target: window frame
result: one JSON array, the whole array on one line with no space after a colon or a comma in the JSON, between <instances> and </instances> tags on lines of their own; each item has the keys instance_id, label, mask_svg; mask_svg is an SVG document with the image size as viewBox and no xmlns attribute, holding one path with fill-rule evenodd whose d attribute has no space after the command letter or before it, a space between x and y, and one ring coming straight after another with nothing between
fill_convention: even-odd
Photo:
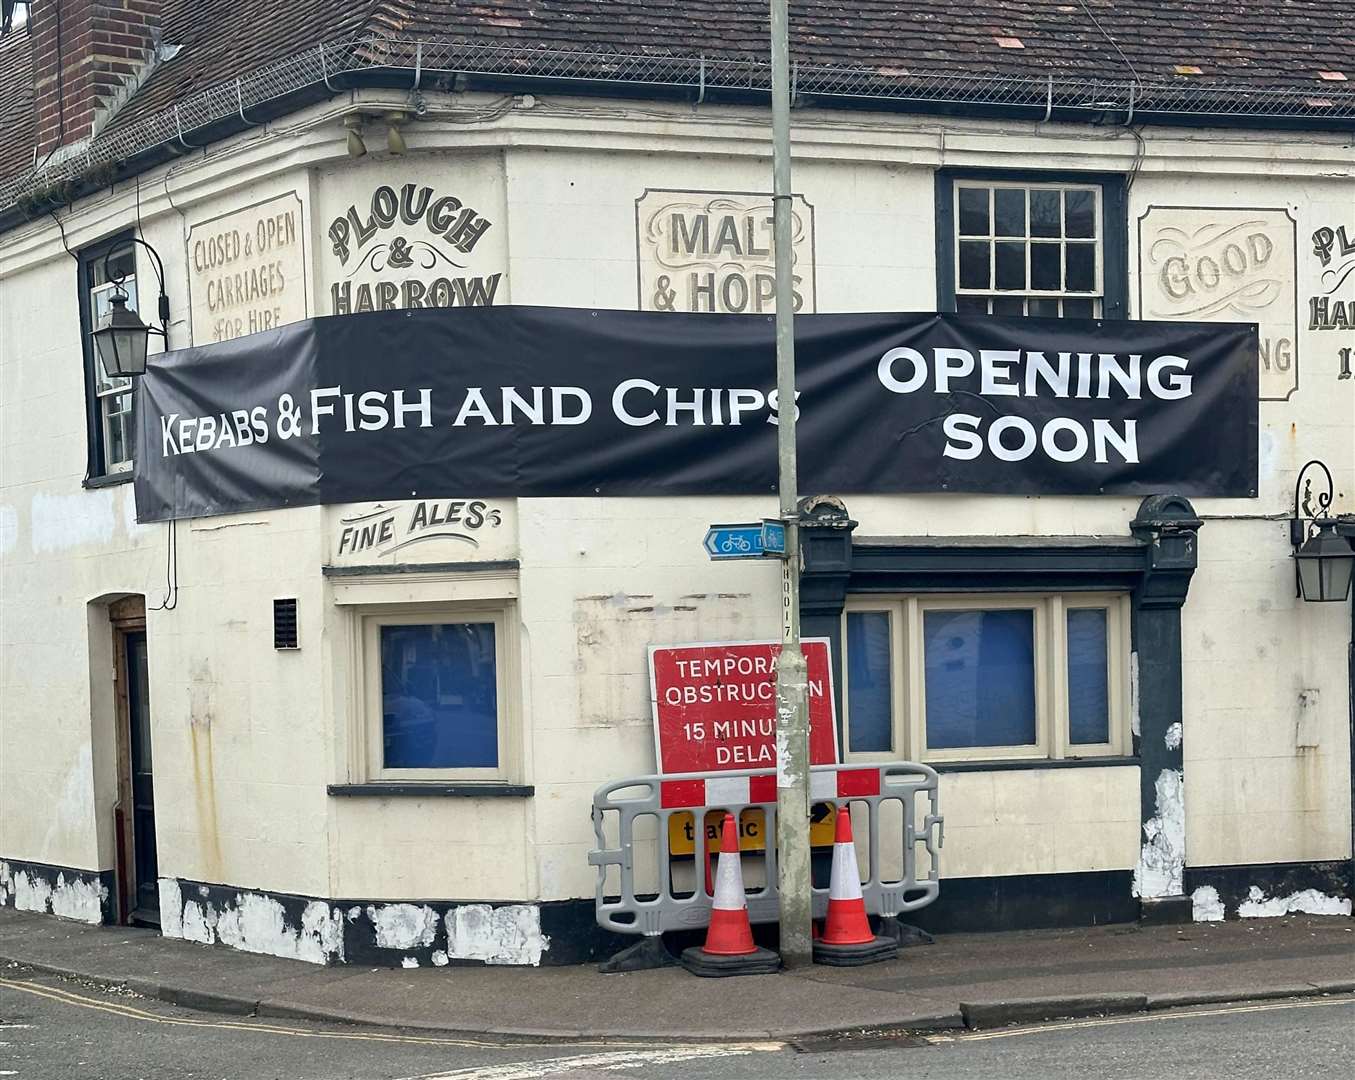
<instances>
[{"instance_id":1,"label":"window frame","mask_svg":"<svg viewBox=\"0 0 1355 1080\"><path fill-rule=\"evenodd\" d=\"M363 605L353 611L352 697L354 720L352 770L354 783L431 783L500 784L521 782L522 711L520 697L521 667L518 639L519 621L516 598L468 601ZM386 768L383 763L384 727L381 686L380 627L460 623L488 623L494 626L495 679L497 703L498 766L491 768Z\"/></svg>"},{"instance_id":2,"label":"window frame","mask_svg":"<svg viewBox=\"0 0 1355 1080\"><path fill-rule=\"evenodd\" d=\"M128 458L112 464L107 459L107 439L103 400L118 393L99 390L98 361L91 334L95 327L93 294L107 284L93 285L89 283L94 269L110 252L124 246L130 246L134 272L131 276L134 283L139 282L138 255L131 230L104 239L83 249L78 253L77 284L86 403L87 455L86 484L104 481L118 482L132 479L135 464L136 390L133 380L127 379L127 391L131 396L128 427Z\"/></svg>"},{"instance_id":3,"label":"window frame","mask_svg":"<svg viewBox=\"0 0 1355 1080\"><path fill-rule=\"evenodd\" d=\"M840 702L844 761L877 762L904 758L935 764L989 761L1021 761L1029 763L1119 757L1131 753L1129 658L1131 643L1131 595L1126 592L1039 592L972 593L848 594L839 619L843 652ZM1036 738L1035 744L929 749L926 742L925 667L923 620L928 610L1034 610ZM846 654L848 636L847 619L852 612L890 612L891 646L891 728L894 747L889 751L851 751L850 659ZM1107 610L1107 657L1108 741L1094 744L1072 744L1068 709L1067 610L1078 608L1099 608Z\"/></svg>"},{"instance_id":4,"label":"window frame","mask_svg":"<svg viewBox=\"0 0 1355 1080\"><path fill-rule=\"evenodd\" d=\"M937 311L955 313L957 309L956 246L958 242L957 191L967 183L999 187L1094 187L1099 189L1100 231L1097 262L1100 272L1102 310L1098 320L1128 319L1128 216L1126 179L1123 175L1074 171L941 169L936 172L935 193L935 241L937 276ZM1037 294L1026 291L1010 294L1023 297ZM984 295L994 295L998 290L991 290ZM1049 293L1050 298L1064 295Z\"/></svg>"}]
</instances>

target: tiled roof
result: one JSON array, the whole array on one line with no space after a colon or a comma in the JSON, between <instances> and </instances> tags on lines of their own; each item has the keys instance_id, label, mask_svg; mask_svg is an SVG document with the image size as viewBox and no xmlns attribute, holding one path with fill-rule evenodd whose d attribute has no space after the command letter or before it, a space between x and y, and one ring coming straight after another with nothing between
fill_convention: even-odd
<instances>
[{"instance_id":1,"label":"tiled roof","mask_svg":"<svg viewBox=\"0 0 1355 1080\"><path fill-rule=\"evenodd\" d=\"M31 50L27 33L21 30L0 39L0 176L9 176L31 166L36 141Z\"/></svg>"},{"instance_id":2,"label":"tiled roof","mask_svg":"<svg viewBox=\"0 0 1355 1080\"><path fill-rule=\"evenodd\" d=\"M1227 88L1230 94L1265 89L1307 90L1318 96L1355 92L1355 20L1341 18L1328 0L879 0L791 0L792 54L805 65L842 65L890 76L1015 77L1090 79L1176 87ZM168 110L178 101L320 44L371 34L425 41L571 50L592 56L618 54L763 61L767 54L767 0L281 0L246 6L224 0L166 0L162 23L167 44L182 46L178 55L155 71L109 123L107 136ZM0 180L22 173L32 162L31 73L27 30L21 28L0 42Z\"/></svg>"},{"instance_id":3,"label":"tiled roof","mask_svg":"<svg viewBox=\"0 0 1355 1080\"><path fill-rule=\"evenodd\" d=\"M229 82L282 57L330 41L363 33L378 0L272 0L268 3L242 5L236 0L166 0L163 10L163 40L170 45L182 46L177 56L154 72L110 124L110 129L123 126L172 106L176 100L212 86Z\"/></svg>"},{"instance_id":4,"label":"tiled roof","mask_svg":"<svg viewBox=\"0 0 1355 1080\"><path fill-rule=\"evenodd\" d=\"M1355 21L1337 18L1326 0L882 0L795 0L789 5L793 54L804 62L926 72L1042 76L1069 72L1123 81L1134 71L1141 80L1181 79L1177 66L1200 68L1196 81L1253 86L1319 86L1318 71L1346 68L1355 81ZM641 50L713 57L766 56L768 14L764 0L393 0L379 5L372 18L401 34L465 40L521 41L567 47L615 51ZM997 39L1015 39L1019 46L1002 48Z\"/></svg>"}]
</instances>

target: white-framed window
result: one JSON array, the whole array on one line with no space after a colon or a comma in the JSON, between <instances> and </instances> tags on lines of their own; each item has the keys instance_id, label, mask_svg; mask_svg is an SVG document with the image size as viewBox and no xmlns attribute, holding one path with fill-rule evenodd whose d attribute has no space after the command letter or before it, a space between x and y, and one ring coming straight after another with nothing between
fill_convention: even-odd
<instances>
[{"instance_id":1,"label":"white-framed window","mask_svg":"<svg viewBox=\"0 0 1355 1080\"><path fill-rule=\"evenodd\" d=\"M956 178L952 190L954 294L957 313L1020 316L1098 318L1104 314L1106 289L1101 185Z\"/></svg>"},{"instance_id":2,"label":"white-framed window","mask_svg":"<svg viewBox=\"0 0 1355 1080\"><path fill-rule=\"evenodd\" d=\"M109 378L86 332L85 339L86 364L90 367L91 407L91 475L107 475L129 472L133 466L134 449L132 439L133 382L128 378ZM128 308L137 308L138 300L134 245L124 242L90 255L82 260L87 298L88 332L98 327L99 320L109 311L111 298L119 288L128 296Z\"/></svg>"},{"instance_id":3,"label":"white-framed window","mask_svg":"<svg viewBox=\"0 0 1355 1080\"><path fill-rule=\"evenodd\" d=\"M1129 602L1126 594L1058 594L850 597L842 615L844 747L849 760L911 759L936 762L990 759L1057 759L1121 755L1129 752Z\"/></svg>"},{"instance_id":4,"label":"white-framed window","mask_svg":"<svg viewBox=\"0 0 1355 1080\"><path fill-rule=\"evenodd\" d=\"M375 782L422 781L510 782L518 780L520 752L519 672L516 600L507 599L452 603L376 605L353 608L355 657L356 766L354 780Z\"/></svg>"}]
</instances>

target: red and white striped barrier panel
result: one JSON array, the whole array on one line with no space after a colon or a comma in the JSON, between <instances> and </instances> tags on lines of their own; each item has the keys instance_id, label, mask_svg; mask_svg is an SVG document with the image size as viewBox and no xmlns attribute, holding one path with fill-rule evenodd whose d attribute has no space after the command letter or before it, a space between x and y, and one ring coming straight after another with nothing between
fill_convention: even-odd
<instances>
[{"instance_id":1,"label":"red and white striped barrier panel","mask_svg":"<svg viewBox=\"0 0 1355 1080\"><path fill-rule=\"evenodd\" d=\"M666 809L686 809L698 807L720 807L729 804L752 805L777 802L776 777L774 773L764 775L732 774L728 776L709 774L702 778L661 781L661 805ZM881 794L880 768L845 768L817 766L810 772L810 798L817 801L876 796Z\"/></svg>"}]
</instances>

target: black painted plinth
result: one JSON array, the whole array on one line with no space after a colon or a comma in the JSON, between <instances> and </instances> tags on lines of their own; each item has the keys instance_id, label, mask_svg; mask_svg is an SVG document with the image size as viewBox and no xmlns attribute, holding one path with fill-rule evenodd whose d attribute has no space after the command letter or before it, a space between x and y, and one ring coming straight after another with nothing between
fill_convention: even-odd
<instances>
[{"instance_id":1,"label":"black painted plinth","mask_svg":"<svg viewBox=\"0 0 1355 1080\"><path fill-rule=\"evenodd\" d=\"M1140 904L1140 923L1144 925L1167 925L1188 924L1193 922L1193 902L1190 896L1181 895L1149 899L1141 899Z\"/></svg>"}]
</instances>

